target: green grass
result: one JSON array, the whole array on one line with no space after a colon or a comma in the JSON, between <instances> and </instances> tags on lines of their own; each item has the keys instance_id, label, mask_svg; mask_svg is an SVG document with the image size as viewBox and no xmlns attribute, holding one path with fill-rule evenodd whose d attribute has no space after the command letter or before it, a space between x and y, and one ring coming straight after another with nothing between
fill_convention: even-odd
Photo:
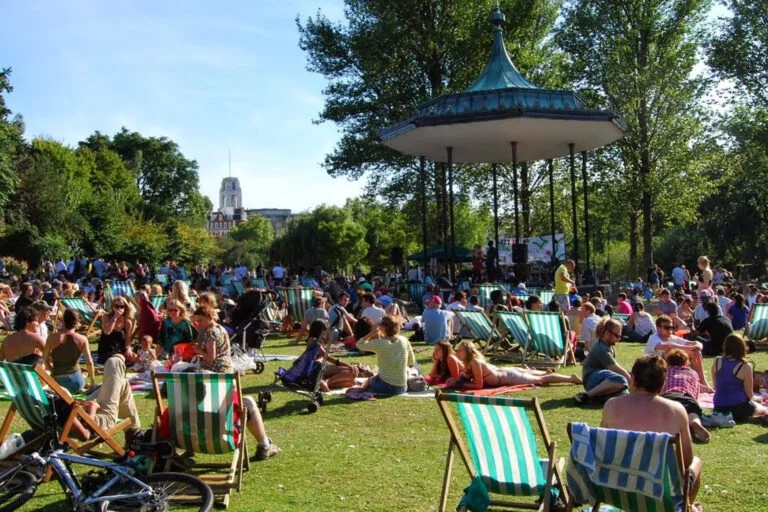
<instances>
[{"instance_id":1,"label":"green grass","mask_svg":"<svg viewBox=\"0 0 768 512\"><path fill-rule=\"evenodd\" d=\"M433 400L397 397L369 402L352 402L341 396L329 396L316 414L306 414L307 399L293 392L277 391L265 417L268 434L283 450L276 458L253 464L245 475L242 494L233 493L229 511L312 511L316 510L375 511L429 511L437 509L448 441L447 429ZM761 478L768 463L768 450L763 449L768 437L767 428L754 424L741 424L732 429L714 430L711 445L696 445L696 452L704 461L703 486L698 498L708 512L754 510L768 510L768 492ZM565 458L569 446L565 429L569 421L585 421L596 426L601 416L600 408L575 408L569 400L581 388L570 385L558 385L521 393L516 396L536 396L541 400L547 425L558 446L557 455ZM22 510L64 510L62 492L54 482L41 486L37 494ZM271 382L274 370L283 363L268 363L264 374L246 376L243 381L245 392L253 395ZM458 462L454 467L449 506L452 510L469 480L463 467ZM626 368L643 351L640 345L623 344L618 347L619 360ZM302 348L276 338L267 341L267 353L300 353ZM136 394L144 429L148 428L154 408L154 400ZM428 370L430 351L416 353L420 364ZM754 356L759 369L768 366L768 353ZM354 360L374 364L374 357L363 357ZM7 410L8 402L1 402L0 412ZM24 426L17 421L15 431L20 431Z\"/></svg>"}]
</instances>

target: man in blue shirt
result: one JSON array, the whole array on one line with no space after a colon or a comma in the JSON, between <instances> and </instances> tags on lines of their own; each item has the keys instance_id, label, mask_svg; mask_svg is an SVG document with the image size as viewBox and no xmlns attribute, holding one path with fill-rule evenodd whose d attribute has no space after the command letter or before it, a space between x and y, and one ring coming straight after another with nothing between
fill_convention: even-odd
<instances>
[{"instance_id":1,"label":"man in blue shirt","mask_svg":"<svg viewBox=\"0 0 768 512\"><path fill-rule=\"evenodd\" d=\"M433 345L442 340L450 340L453 329L453 313L439 308L443 305L440 296L434 295L426 303L427 308L423 312L422 319L425 342L429 345Z\"/></svg>"}]
</instances>

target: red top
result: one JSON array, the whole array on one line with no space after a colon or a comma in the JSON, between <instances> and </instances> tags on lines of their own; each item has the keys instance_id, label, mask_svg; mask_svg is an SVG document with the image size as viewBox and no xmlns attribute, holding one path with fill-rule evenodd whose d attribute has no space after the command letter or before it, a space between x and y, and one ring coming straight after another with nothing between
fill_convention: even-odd
<instances>
[{"instance_id":1,"label":"red top","mask_svg":"<svg viewBox=\"0 0 768 512\"><path fill-rule=\"evenodd\" d=\"M676 392L685 394L695 399L699 398L699 378L697 373L689 367L677 366L669 366L668 368L666 381L663 393Z\"/></svg>"}]
</instances>

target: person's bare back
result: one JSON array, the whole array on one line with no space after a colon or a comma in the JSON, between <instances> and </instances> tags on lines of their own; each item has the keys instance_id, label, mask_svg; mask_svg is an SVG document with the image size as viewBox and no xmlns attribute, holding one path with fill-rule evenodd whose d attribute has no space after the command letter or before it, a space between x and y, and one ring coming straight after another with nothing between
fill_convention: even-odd
<instances>
[{"instance_id":1,"label":"person's bare back","mask_svg":"<svg viewBox=\"0 0 768 512\"><path fill-rule=\"evenodd\" d=\"M2 343L2 349L0 349L0 358L5 361L13 362L24 356L32 354L42 355L45 347L45 341L41 336L22 330L8 335Z\"/></svg>"}]
</instances>

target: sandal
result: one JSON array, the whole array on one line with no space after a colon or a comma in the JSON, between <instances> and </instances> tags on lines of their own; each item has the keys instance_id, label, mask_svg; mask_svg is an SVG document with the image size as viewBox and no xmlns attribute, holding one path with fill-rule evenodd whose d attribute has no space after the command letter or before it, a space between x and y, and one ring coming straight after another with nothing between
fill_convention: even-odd
<instances>
[{"instance_id":1,"label":"sandal","mask_svg":"<svg viewBox=\"0 0 768 512\"><path fill-rule=\"evenodd\" d=\"M711 435L707 429L702 426L695 424L691 424L690 428L691 428L693 438L697 441L703 444L708 444L711 440Z\"/></svg>"}]
</instances>

